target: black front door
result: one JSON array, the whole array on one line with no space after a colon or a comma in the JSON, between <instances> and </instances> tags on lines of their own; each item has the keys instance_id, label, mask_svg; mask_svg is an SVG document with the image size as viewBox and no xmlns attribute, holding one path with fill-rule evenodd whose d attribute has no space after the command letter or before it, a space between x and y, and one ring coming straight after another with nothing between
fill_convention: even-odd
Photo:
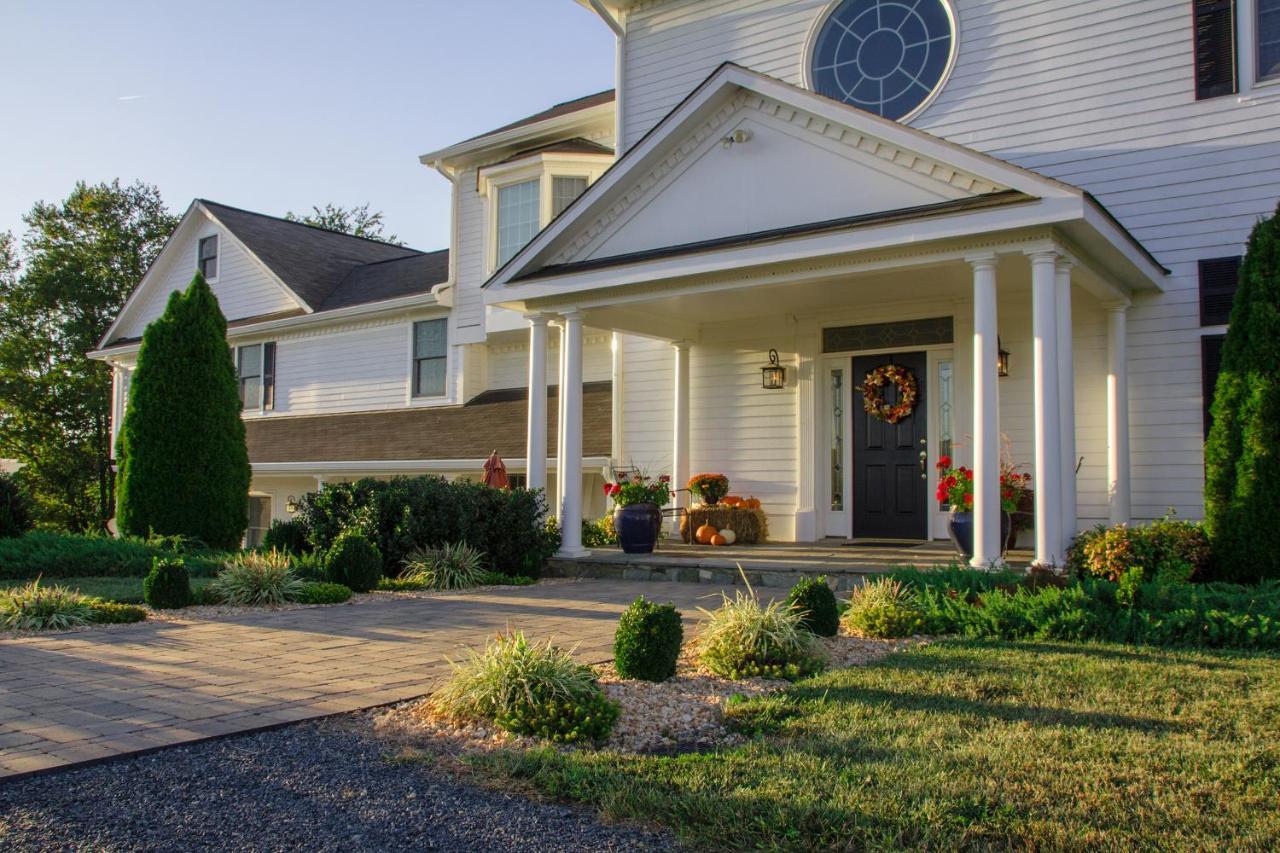
<instances>
[{"instance_id":1,"label":"black front door","mask_svg":"<svg viewBox=\"0 0 1280 853\"><path fill-rule=\"evenodd\" d=\"M927 354L923 352L854 357L851 377L854 384L854 415L851 419L853 434L853 536L857 538L928 539L927 486L921 454L926 448L927 407L926 402ZM863 401L861 387L869 374L890 363L905 368L915 379L919 395L911 414L892 424L866 411ZM899 402L898 387L890 382L882 390L884 401L891 406Z\"/></svg>"}]
</instances>

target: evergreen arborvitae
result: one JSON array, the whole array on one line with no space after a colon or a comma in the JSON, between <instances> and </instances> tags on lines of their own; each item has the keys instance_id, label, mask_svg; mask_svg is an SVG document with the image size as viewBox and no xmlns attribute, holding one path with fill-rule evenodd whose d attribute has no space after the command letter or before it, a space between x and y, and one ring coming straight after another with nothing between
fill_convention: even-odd
<instances>
[{"instance_id":1,"label":"evergreen arborvitae","mask_svg":"<svg viewBox=\"0 0 1280 853\"><path fill-rule=\"evenodd\" d=\"M197 538L213 548L238 548L247 526L250 473L236 372L226 338L226 321L204 277L198 272L185 292L172 294L163 315L146 327L118 445L118 527L124 535L180 534Z\"/></svg>"},{"instance_id":2,"label":"evergreen arborvitae","mask_svg":"<svg viewBox=\"0 0 1280 853\"><path fill-rule=\"evenodd\" d=\"M1243 581L1280 577L1280 432L1280 206L1275 215L1258 223L1250 236L1226 335L1212 409L1213 424L1206 446L1206 523L1212 544L1212 568L1215 579Z\"/></svg>"}]
</instances>

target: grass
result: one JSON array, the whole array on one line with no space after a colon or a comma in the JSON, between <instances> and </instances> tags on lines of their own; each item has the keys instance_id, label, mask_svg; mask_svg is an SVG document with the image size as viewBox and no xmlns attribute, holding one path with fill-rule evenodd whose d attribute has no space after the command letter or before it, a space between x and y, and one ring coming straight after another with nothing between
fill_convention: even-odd
<instances>
[{"instance_id":1,"label":"grass","mask_svg":"<svg viewBox=\"0 0 1280 853\"><path fill-rule=\"evenodd\" d=\"M56 579L57 584L80 592L84 595L110 601L138 604L142 603L142 577L72 577ZM210 584L213 579L192 577L191 584L193 592L197 592ZM20 587L30 582L26 580L0 580L0 590Z\"/></svg>"},{"instance_id":2,"label":"grass","mask_svg":"<svg viewBox=\"0 0 1280 853\"><path fill-rule=\"evenodd\" d=\"M754 738L745 745L717 753L673 757L625 756L607 752L506 751L467 759L494 774L560 798L595 804L608 818L663 822L695 846L718 849L1278 849L1280 843L1280 659L1274 655L1156 650L1117 645L949 640L901 653L872 666L837 670L797 683L785 694L731 705L732 719Z\"/></svg>"}]
</instances>

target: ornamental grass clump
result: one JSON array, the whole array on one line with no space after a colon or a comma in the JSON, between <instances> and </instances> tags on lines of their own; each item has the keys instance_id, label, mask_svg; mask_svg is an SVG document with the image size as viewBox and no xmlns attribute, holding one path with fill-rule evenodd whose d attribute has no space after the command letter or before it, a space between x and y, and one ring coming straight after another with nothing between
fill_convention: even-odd
<instances>
[{"instance_id":1,"label":"ornamental grass clump","mask_svg":"<svg viewBox=\"0 0 1280 853\"><path fill-rule=\"evenodd\" d=\"M738 590L733 599L722 594L722 605L713 612L700 608L706 618L696 642L698 661L711 672L732 679L763 677L793 680L821 671L825 666L825 652L816 637L802 626L802 614L783 601L774 601L762 607L749 586L747 593Z\"/></svg>"},{"instance_id":2,"label":"ornamental grass clump","mask_svg":"<svg viewBox=\"0 0 1280 853\"><path fill-rule=\"evenodd\" d=\"M891 578L882 578L864 584L853 593L843 619L844 626L855 636L873 638L899 638L914 635L922 629L924 621L915 590L899 581Z\"/></svg>"},{"instance_id":3,"label":"ornamental grass clump","mask_svg":"<svg viewBox=\"0 0 1280 853\"><path fill-rule=\"evenodd\" d=\"M82 625L92 619L93 609L89 601L77 592L65 586L42 586L39 577L26 585L0 593L0 628L11 630L64 630Z\"/></svg>"},{"instance_id":4,"label":"ornamental grass clump","mask_svg":"<svg viewBox=\"0 0 1280 853\"><path fill-rule=\"evenodd\" d=\"M480 653L471 649L469 660L455 665L451 678L432 696L431 705L439 712L453 717L489 719L511 733L540 737L555 742L600 741L607 736L617 718L620 708L606 697L590 667L575 662L568 651L550 644L531 643L519 631L493 638Z\"/></svg>"},{"instance_id":5,"label":"ornamental grass clump","mask_svg":"<svg viewBox=\"0 0 1280 853\"><path fill-rule=\"evenodd\" d=\"M614 641L615 668L621 678L660 682L674 676L683 638L683 629L680 613L673 604L657 604L639 596L628 608L620 618Z\"/></svg>"},{"instance_id":6,"label":"ornamental grass clump","mask_svg":"<svg viewBox=\"0 0 1280 853\"><path fill-rule=\"evenodd\" d=\"M446 543L438 548L415 549L405 560L401 578L407 581L419 583L419 588L440 590L468 588L480 585L488 575L485 565L483 552L463 542Z\"/></svg>"},{"instance_id":7,"label":"ornamental grass clump","mask_svg":"<svg viewBox=\"0 0 1280 853\"><path fill-rule=\"evenodd\" d=\"M224 569L210 585L214 595L223 603L236 606L278 606L295 600L302 592L305 582L292 573L288 554L273 550L268 552L248 552L238 555L226 564Z\"/></svg>"},{"instance_id":8,"label":"ornamental grass clump","mask_svg":"<svg viewBox=\"0 0 1280 853\"><path fill-rule=\"evenodd\" d=\"M815 635L829 637L836 636L839 625L839 616L836 598L829 585L825 575L815 578L804 578L792 587L785 602L801 615L801 626Z\"/></svg>"}]
</instances>

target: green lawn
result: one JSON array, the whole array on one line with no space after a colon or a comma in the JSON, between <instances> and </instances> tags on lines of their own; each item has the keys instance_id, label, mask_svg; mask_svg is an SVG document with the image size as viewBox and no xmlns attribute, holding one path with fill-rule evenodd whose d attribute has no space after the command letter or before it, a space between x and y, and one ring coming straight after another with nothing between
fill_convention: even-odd
<instances>
[{"instance_id":1,"label":"green lawn","mask_svg":"<svg viewBox=\"0 0 1280 853\"><path fill-rule=\"evenodd\" d=\"M66 578L41 579L41 585L60 585L79 590L82 594L125 603L142 603L142 577L73 577ZM190 578L193 591L199 590L211 583L213 578ZM30 580L0 580L0 590L25 585Z\"/></svg>"},{"instance_id":2,"label":"green lawn","mask_svg":"<svg viewBox=\"0 0 1280 853\"><path fill-rule=\"evenodd\" d=\"M604 753L507 752L470 759L498 778L510 778L560 798L589 802L612 818L659 821L696 846L719 849L1008 849L1280 849L1280 656L1155 650L1113 645L946 641L895 656L875 666L836 671L799 683L788 694L734 705L733 716L754 738L748 745L719 753L676 757L635 757Z\"/></svg>"}]
</instances>

